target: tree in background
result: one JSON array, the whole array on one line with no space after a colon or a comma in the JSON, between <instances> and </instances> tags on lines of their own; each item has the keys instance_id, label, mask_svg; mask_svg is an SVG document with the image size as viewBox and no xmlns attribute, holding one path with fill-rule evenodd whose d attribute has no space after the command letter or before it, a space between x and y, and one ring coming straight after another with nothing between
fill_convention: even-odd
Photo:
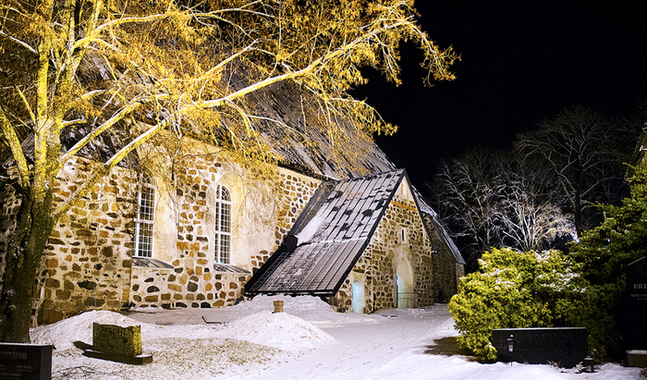
<instances>
[{"instance_id":1,"label":"tree in background","mask_svg":"<svg viewBox=\"0 0 647 380\"><path fill-rule=\"evenodd\" d=\"M370 65L398 84L399 42L413 40L424 53L423 65L430 75L425 80L453 78L447 68L456 57L450 49L441 51L416 22L413 1L397 0L372 1L216 0L201 1L181 0L142 1L100 0L5 0L0 6L0 125L4 144L14 157L17 180L13 185L22 198L15 229L5 252L6 266L0 298L0 341L28 342L35 279L46 243L56 222L103 177L132 151L150 142L162 143L188 135L240 152L241 162L273 158L255 130L247 95L281 82L294 81L315 97L329 123L323 125L333 133L335 116L342 115L366 133L392 132L395 128L381 120L374 109L348 95L348 89L364 82L359 68ZM85 151L95 149L104 136L117 136L116 150L96 165L86 181L65 199L53 201L52 192L63 167ZM62 140L70 131L85 131L69 149L62 150Z\"/></svg>"},{"instance_id":2,"label":"tree in background","mask_svg":"<svg viewBox=\"0 0 647 380\"><path fill-rule=\"evenodd\" d=\"M500 184L501 198L499 204L495 211L495 217L500 226L500 231L502 244L522 251L539 250L553 248L559 240L571 240L576 233L571 218L560 209L560 193L548 182L545 173L527 165L512 154L503 162L506 166L500 176L501 186Z\"/></svg>"},{"instance_id":3,"label":"tree in background","mask_svg":"<svg viewBox=\"0 0 647 380\"><path fill-rule=\"evenodd\" d=\"M628 264L643 257L647 256L647 213L647 163L643 162L635 168L635 174L628 180L630 188L630 197L623 199L621 206L607 205L597 205L606 215L605 221L599 226L583 233L578 244L574 244L571 248L571 256L582 265L582 274L591 284L592 289L608 296L608 303L600 306L601 312L615 316L615 320L607 319L605 343L614 351L619 350L621 342L613 339L625 331L621 331L622 326L618 325L626 313L626 277L625 270Z\"/></svg>"},{"instance_id":4,"label":"tree in background","mask_svg":"<svg viewBox=\"0 0 647 380\"><path fill-rule=\"evenodd\" d=\"M585 107L577 106L565 110L553 118L543 121L538 129L523 133L515 140L515 153L529 165L533 165L543 172L549 182L557 184L567 203L561 206L573 215L575 226L578 236L599 222L599 218L594 203L616 203L621 199L625 172L623 164L629 161L639 131L630 124L612 120Z\"/></svg>"},{"instance_id":5,"label":"tree in background","mask_svg":"<svg viewBox=\"0 0 647 380\"><path fill-rule=\"evenodd\" d=\"M643 163L636 168L636 173L630 180L631 196L623 200L622 206L598 205L608 216L600 226L585 232L578 243L573 243L569 255L556 250L540 253L533 251L523 252L511 249L492 249L484 254L480 262L480 270L469 274L459 283L459 293L451 299L449 307L461 335L458 339L460 345L473 351L479 360L490 361L496 359L496 351L489 341L493 329L506 328L565 326L583 326L587 328L589 348L593 357L601 362L620 353L621 343L618 338L622 332L617 323L627 312L624 308L626 284L625 270L628 264L647 255L647 164Z\"/></svg>"},{"instance_id":6,"label":"tree in background","mask_svg":"<svg viewBox=\"0 0 647 380\"><path fill-rule=\"evenodd\" d=\"M506 152L490 150L474 151L443 165L436 179L435 186L436 205L444 221L448 224L468 263L468 271L476 270L476 261L482 253L492 247L512 247L523 251L543 249L552 247L557 239L565 236L569 239L575 232L570 218L561 211L560 206L559 194L550 184L544 173L519 161L515 155Z\"/></svg>"},{"instance_id":7,"label":"tree in background","mask_svg":"<svg viewBox=\"0 0 647 380\"><path fill-rule=\"evenodd\" d=\"M443 164L435 179L433 191L435 198L434 203L444 222L448 225L457 244L468 265L468 271L475 269L476 261L485 250L500 242L498 227L495 217L495 209L500 199L499 184L496 180L502 172L503 161L499 159L499 153L492 150L482 150L470 152L458 159L452 160Z\"/></svg>"}]
</instances>

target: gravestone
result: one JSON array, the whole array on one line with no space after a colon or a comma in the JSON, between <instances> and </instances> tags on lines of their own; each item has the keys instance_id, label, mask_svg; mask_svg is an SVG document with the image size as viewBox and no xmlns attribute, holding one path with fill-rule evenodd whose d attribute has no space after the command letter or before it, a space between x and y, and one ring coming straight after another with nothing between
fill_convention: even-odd
<instances>
[{"instance_id":1,"label":"gravestone","mask_svg":"<svg viewBox=\"0 0 647 380\"><path fill-rule=\"evenodd\" d=\"M121 354L131 356L142 355L141 325L123 327L115 325L105 324L100 324L95 322L93 325L93 345L95 350L112 354Z\"/></svg>"},{"instance_id":2,"label":"gravestone","mask_svg":"<svg viewBox=\"0 0 647 380\"><path fill-rule=\"evenodd\" d=\"M46 345L22 344L10 343L0 343L0 380L51 380L52 355L52 345Z\"/></svg>"},{"instance_id":3,"label":"gravestone","mask_svg":"<svg viewBox=\"0 0 647 380\"><path fill-rule=\"evenodd\" d=\"M82 342L74 342L75 346L83 349L85 356L107 360L121 362L131 364L146 364L152 362L152 355L142 355L141 325L123 327L115 325L93 323L93 344L89 345Z\"/></svg>"},{"instance_id":4,"label":"gravestone","mask_svg":"<svg viewBox=\"0 0 647 380\"><path fill-rule=\"evenodd\" d=\"M627 318L628 326L627 339L630 350L647 350L647 257L643 257L627 266L626 273L627 293L628 297L627 302Z\"/></svg>"},{"instance_id":5,"label":"gravestone","mask_svg":"<svg viewBox=\"0 0 647 380\"><path fill-rule=\"evenodd\" d=\"M516 361L521 363L540 364L555 363L564 368L572 368L581 362L588 354L587 335L585 327L558 327L554 328L537 328L497 329L493 330L492 342L497 351L499 360L506 362Z\"/></svg>"}]
</instances>

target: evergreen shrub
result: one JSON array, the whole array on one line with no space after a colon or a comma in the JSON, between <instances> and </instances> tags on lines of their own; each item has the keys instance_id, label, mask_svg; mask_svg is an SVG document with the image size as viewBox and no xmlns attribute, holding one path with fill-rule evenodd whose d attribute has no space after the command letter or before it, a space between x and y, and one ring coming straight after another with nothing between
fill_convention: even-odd
<instances>
[{"instance_id":1,"label":"evergreen shrub","mask_svg":"<svg viewBox=\"0 0 647 380\"><path fill-rule=\"evenodd\" d=\"M554 250L542 252L522 252L509 248L493 249L485 253L479 261L480 271L469 274L460 281L458 294L451 298L449 309L455 320L456 328L461 334L458 338L459 345L472 351L479 361L492 361L496 359L496 351L490 341L493 329L565 326L585 326L588 330L596 324L590 319L594 317L608 319L606 315L599 315L596 306L603 298L599 292L592 292L586 279L580 275L580 266L560 251ZM597 348L597 340L589 338L590 347Z\"/></svg>"}]
</instances>

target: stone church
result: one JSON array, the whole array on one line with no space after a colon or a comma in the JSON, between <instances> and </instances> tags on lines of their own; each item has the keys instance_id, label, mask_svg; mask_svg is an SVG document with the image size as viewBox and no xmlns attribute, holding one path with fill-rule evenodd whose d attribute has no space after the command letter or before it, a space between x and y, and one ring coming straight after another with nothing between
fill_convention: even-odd
<instances>
[{"instance_id":1,"label":"stone church","mask_svg":"<svg viewBox=\"0 0 647 380\"><path fill-rule=\"evenodd\" d=\"M51 233L38 280L39 296L34 302L34 319L39 323L51 323L87 310L102 309L119 311L134 307L209 308L229 306L258 294L314 295L322 298L338 311L370 313L380 309L421 307L448 300L456 291L458 278L464 274L464 261L436 215L410 183L405 170L396 168L370 138L351 128L346 128L344 149L333 150L330 136L320 129L307 127L317 122L317 110L303 100L297 86L283 82L255 95L259 114L269 115L262 135L280 159L269 175L236 164L227 150L184 136L182 153L171 166L163 163L137 171L126 165L114 169L87 197L77 202ZM4 250L20 202L11 179L16 176L10 159L0 167L6 180L0 185L0 255ZM88 156L68 163L57 183L54 197L66 198L87 176L94 160ZM303 144L303 134L316 144ZM137 155L152 154L141 149Z\"/></svg>"}]
</instances>

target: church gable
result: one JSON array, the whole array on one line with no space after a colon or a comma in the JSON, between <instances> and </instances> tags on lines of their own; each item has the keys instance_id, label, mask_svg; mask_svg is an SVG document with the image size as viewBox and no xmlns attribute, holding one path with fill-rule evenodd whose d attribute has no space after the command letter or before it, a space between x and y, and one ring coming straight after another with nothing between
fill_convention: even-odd
<instances>
[{"instance_id":1,"label":"church gable","mask_svg":"<svg viewBox=\"0 0 647 380\"><path fill-rule=\"evenodd\" d=\"M404 170L398 170L372 176L337 182L329 182L322 184L297 220L281 246L271 258L255 275L246 286L246 291L252 293L268 293L307 294L330 296L335 294L354 265L364 251L394 194L404 177Z\"/></svg>"}]
</instances>

